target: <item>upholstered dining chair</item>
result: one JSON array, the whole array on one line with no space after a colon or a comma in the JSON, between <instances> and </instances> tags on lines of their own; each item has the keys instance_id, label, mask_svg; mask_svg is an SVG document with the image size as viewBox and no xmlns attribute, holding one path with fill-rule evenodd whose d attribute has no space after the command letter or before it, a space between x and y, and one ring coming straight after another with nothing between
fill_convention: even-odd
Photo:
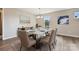
<instances>
[{"instance_id":1,"label":"upholstered dining chair","mask_svg":"<svg viewBox=\"0 0 79 59\"><path fill-rule=\"evenodd\" d=\"M56 38L55 40L56 34L57 29L54 30L51 30L51 31L48 36L45 37L40 40L41 43L46 44L49 46L49 49L51 52L52 48L51 48L52 46L54 50L56 43Z\"/></svg>"},{"instance_id":2,"label":"upholstered dining chair","mask_svg":"<svg viewBox=\"0 0 79 59\"><path fill-rule=\"evenodd\" d=\"M36 42L33 38L31 38L29 37L27 32L24 30L18 30L18 37L20 38L21 42L21 46L20 51L22 47L30 48L37 43Z\"/></svg>"},{"instance_id":3,"label":"upholstered dining chair","mask_svg":"<svg viewBox=\"0 0 79 59\"><path fill-rule=\"evenodd\" d=\"M57 29L53 30L52 29L51 36L49 42L49 48L51 51L51 47L52 45L54 49L55 48L56 42L56 35Z\"/></svg>"}]
</instances>

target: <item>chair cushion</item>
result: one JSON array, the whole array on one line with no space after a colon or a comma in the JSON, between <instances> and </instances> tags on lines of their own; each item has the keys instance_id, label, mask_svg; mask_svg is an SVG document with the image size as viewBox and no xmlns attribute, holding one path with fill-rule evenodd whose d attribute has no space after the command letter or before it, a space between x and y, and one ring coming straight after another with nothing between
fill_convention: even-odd
<instances>
[{"instance_id":1,"label":"chair cushion","mask_svg":"<svg viewBox=\"0 0 79 59\"><path fill-rule=\"evenodd\" d=\"M35 40L31 38L29 41L29 42L27 46L28 47L30 47L34 45L35 43L36 45L36 41Z\"/></svg>"},{"instance_id":2,"label":"chair cushion","mask_svg":"<svg viewBox=\"0 0 79 59\"><path fill-rule=\"evenodd\" d=\"M44 37L44 38L39 41L44 44L48 44L49 42L50 37L48 36Z\"/></svg>"}]
</instances>

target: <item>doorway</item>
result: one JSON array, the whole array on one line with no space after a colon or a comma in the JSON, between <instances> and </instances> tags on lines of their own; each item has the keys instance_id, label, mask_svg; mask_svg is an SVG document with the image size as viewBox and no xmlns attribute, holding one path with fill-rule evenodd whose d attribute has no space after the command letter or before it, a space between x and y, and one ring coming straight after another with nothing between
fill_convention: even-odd
<instances>
[{"instance_id":1,"label":"doorway","mask_svg":"<svg viewBox=\"0 0 79 59\"><path fill-rule=\"evenodd\" d=\"M2 40L2 8L0 8L0 40Z\"/></svg>"}]
</instances>

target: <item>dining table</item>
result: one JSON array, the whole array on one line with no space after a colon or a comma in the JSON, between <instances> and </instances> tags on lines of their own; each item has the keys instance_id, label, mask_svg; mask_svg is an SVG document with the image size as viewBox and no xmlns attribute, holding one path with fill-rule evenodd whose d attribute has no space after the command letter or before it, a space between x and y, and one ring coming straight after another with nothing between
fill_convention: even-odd
<instances>
[{"instance_id":1,"label":"dining table","mask_svg":"<svg viewBox=\"0 0 79 59\"><path fill-rule=\"evenodd\" d=\"M40 38L45 37L48 31L40 30L37 29L33 30L29 29L31 30L27 30L25 31L29 34L27 35L34 35L32 34L36 35L36 40Z\"/></svg>"},{"instance_id":2,"label":"dining table","mask_svg":"<svg viewBox=\"0 0 79 59\"><path fill-rule=\"evenodd\" d=\"M33 37L36 41L36 47L37 49L41 47L42 45L40 42L41 38L45 37L47 34L49 30L45 29L30 29L25 31L29 34L28 35Z\"/></svg>"}]
</instances>

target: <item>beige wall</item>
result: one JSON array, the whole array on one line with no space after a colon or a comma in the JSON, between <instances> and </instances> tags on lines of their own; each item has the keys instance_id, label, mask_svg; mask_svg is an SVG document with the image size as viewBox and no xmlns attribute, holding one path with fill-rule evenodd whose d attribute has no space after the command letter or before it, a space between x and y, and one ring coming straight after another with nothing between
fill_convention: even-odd
<instances>
[{"instance_id":1,"label":"beige wall","mask_svg":"<svg viewBox=\"0 0 79 59\"><path fill-rule=\"evenodd\" d=\"M50 13L46 14L43 15L47 15L51 16L50 27L54 29L54 28L58 28L58 32L57 33L62 35L75 36L79 37L79 21L74 18L74 11L79 11L79 9L67 9L69 10L64 10ZM57 17L60 16L64 16L67 15L69 16L69 24L67 25L58 25L57 22Z\"/></svg>"},{"instance_id":2,"label":"beige wall","mask_svg":"<svg viewBox=\"0 0 79 59\"><path fill-rule=\"evenodd\" d=\"M18 16L22 15L26 16L30 16L31 23L29 24L25 24L24 26L28 27L33 26L35 27L35 16L34 16L31 14L27 12L25 12L15 8L6 8L4 9L4 13L3 26L3 40L10 38L16 37L17 35L17 28L22 26L22 24L19 23L19 19L20 17Z\"/></svg>"}]
</instances>

